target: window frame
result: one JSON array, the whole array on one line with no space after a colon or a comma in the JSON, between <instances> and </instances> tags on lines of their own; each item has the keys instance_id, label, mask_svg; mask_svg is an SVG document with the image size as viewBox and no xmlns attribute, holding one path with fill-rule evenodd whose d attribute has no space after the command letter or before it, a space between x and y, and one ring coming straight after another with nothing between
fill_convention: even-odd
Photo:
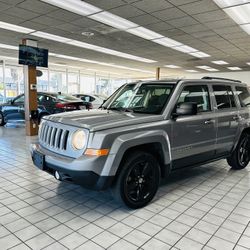
<instances>
[{"instance_id":1,"label":"window frame","mask_svg":"<svg viewBox=\"0 0 250 250\"><path fill-rule=\"evenodd\" d=\"M209 110L201 111L198 110L197 114L195 115L200 115L206 113L213 112L213 109L211 97L209 85L205 83L201 84L191 83L187 83L189 84L184 84L181 89L178 95L178 97L175 104L174 109L172 113L175 111L178 104L179 99L183 91L186 87L191 87L193 86L198 87L196 86L205 87L206 89L208 94L209 108L210 108Z\"/></svg>"}]
</instances>

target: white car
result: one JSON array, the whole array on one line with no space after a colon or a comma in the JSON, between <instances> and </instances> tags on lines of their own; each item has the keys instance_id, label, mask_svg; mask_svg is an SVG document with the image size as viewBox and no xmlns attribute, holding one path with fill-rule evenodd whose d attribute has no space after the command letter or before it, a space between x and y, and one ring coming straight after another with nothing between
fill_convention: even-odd
<instances>
[{"instance_id":1,"label":"white car","mask_svg":"<svg viewBox=\"0 0 250 250\"><path fill-rule=\"evenodd\" d=\"M98 109L103 103L107 98L105 96L97 94L76 94L72 95L74 96L81 99L86 107L86 109Z\"/></svg>"}]
</instances>

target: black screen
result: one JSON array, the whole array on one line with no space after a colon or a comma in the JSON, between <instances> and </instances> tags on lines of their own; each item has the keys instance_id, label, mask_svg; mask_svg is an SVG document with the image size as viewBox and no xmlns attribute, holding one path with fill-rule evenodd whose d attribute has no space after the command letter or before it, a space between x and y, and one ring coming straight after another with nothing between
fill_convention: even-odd
<instances>
[{"instance_id":1,"label":"black screen","mask_svg":"<svg viewBox=\"0 0 250 250\"><path fill-rule=\"evenodd\" d=\"M34 66L44 67L48 67L48 50L30 46L23 45L19 45L19 64Z\"/></svg>"}]
</instances>

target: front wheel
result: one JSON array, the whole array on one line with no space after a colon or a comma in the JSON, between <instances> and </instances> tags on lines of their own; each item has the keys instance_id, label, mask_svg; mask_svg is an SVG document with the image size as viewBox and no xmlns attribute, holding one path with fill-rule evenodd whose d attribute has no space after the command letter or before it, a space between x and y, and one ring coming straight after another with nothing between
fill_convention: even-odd
<instances>
[{"instance_id":1,"label":"front wheel","mask_svg":"<svg viewBox=\"0 0 250 250\"><path fill-rule=\"evenodd\" d=\"M160 167L156 159L150 154L146 152L141 151L137 151L132 154L124 157L126 157L121 166L122 169L119 175L116 183L113 189L115 198L123 203L127 206L131 208L140 208L148 204L153 198L157 192L160 180Z\"/></svg>"},{"instance_id":2,"label":"front wheel","mask_svg":"<svg viewBox=\"0 0 250 250\"><path fill-rule=\"evenodd\" d=\"M235 149L232 153L230 157L226 158L228 163L232 168L237 170L245 168L248 164L250 160L250 135L246 133L242 133L241 137L236 148Z\"/></svg>"},{"instance_id":3,"label":"front wheel","mask_svg":"<svg viewBox=\"0 0 250 250\"><path fill-rule=\"evenodd\" d=\"M4 117L2 113L0 111L0 126L4 126L6 123L4 119Z\"/></svg>"}]
</instances>

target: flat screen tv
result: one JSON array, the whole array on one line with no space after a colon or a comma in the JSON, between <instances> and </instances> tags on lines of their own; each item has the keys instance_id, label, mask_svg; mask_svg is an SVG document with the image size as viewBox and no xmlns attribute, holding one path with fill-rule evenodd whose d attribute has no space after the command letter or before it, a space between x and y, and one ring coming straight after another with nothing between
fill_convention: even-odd
<instances>
[{"instance_id":1,"label":"flat screen tv","mask_svg":"<svg viewBox=\"0 0 250 250\"><path fill-rule=\"evenodd\" d=\"M19 64L34 66L43 67L48 67L48 51L49 50L40 48L29 46L23 45L19 45Z\"/></svg>"}]
</instances>

